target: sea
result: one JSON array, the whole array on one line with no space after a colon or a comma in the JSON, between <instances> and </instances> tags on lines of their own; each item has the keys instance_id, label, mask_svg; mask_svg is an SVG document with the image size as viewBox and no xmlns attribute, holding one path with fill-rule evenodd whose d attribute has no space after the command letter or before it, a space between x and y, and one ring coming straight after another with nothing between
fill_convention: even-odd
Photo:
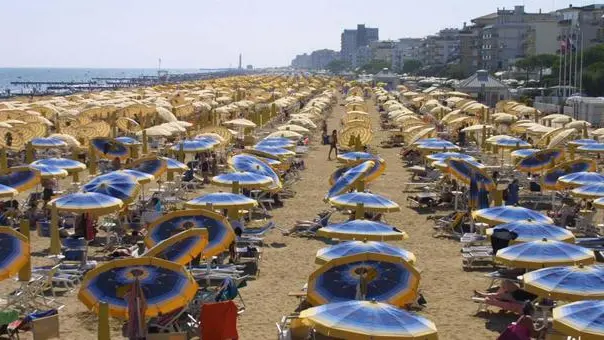
<instances>
[{"instance_id":1,"label":"sea","mask_svg":"<svg viewBox=\"0 0 604 340\"><path fill-rule=\"evenodd\" d=\"M32 91L31 87L25 87L18 85L11 85L10 82L21 81L89 81L93 78L114 78L119 77L124 78L144 76L157 76L159 70L150 68L0 68L0 96L8 90L13 94L28 93ZM220 69L161 69L169 74L204 73L218 71Z\"/></svg>"}]
</instances>

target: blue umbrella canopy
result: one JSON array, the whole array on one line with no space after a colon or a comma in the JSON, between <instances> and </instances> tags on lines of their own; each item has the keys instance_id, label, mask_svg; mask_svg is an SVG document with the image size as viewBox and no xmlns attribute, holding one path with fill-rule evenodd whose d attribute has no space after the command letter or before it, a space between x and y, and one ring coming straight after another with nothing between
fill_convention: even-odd
<instances>
[{"instance_id":1,"label":"blue umbrella canopy","mask_svg":"<svg viewBox=\"0 0 604 340\"><path fill-rule=\"evenodd\" d=\"M156 156L152 156L139 159L135 161L128 165L129 169L145 173L154 176L154 178L160 178L167 169L167 161L164 159Z\"/></svg>"},{"instance_id":2,"label":"blue umbrella canopy","mask_svg":"<svg viewBox=\"0 0 604 340\"><path fill-rule=\"evenodd\" d=\"M346 153L338 154L337 159L340 162L350 164L354 164L359 163L364 161L378 159L379 157L373 154L366 152L348 152Z\"/></svg>"},{"instance_id":3,"label":"blue umbrella canopy","mask_svg":"<svg viewBox=\"0 0 604 340\"><path fill-rule=\"evenodd\" d=\"M558 179L561 177L572 173L588 171L596 171L596 163L594 160L580 159L575 160L563 163L547 171L543 177L542 184L544 189L554 190L558 190L557 183Z\"/></svg>"},{"instance_id":4,"label":"blue umbrella canopy","mask_svg":"<svg viewBox=\"0 0 604 340\"><path fill-rule=\"evenodd\" d=\"M281 180L279 176L271 166L266 162L255 156L250 155L240 154L241 155L236 155L229 160L229 163L234 170L239 171L251 172L270 177L273 181L272 187L281 187Z\"/></svg>"},{"instance_id":5,"label":"blue umbrella canopy","mask_svg":"<svg viewBox=\"0 0 604 340\"><path fill-rule=\"evenodd\" d=\"M447 142L447 141L441 138L435 137L433 138L424 138L417 141L412 144L413 145L418 145L430 143L437 142Z\"/></svg>"},{"instance_id":6,"label":"blue umbrella canopy","mask_svg":"<svg viewBox=\"0 0 604 340\"><path fill-rule=\"evenodd\" d=\"M15 274L29 261L30 255L30 247L29 240L22 234L9 227L0 227L0 281L6 279Z\"/></svg>"},{"instance_id":7,"label":"blue umbrella canopy","mask_svg":"<svg viewBox=\"0 0 604 340\"><path fill-rule=\"evenodd\" d=\"M172 236L160 242L146 252L143 256L149 256L163 259L183 265L185 265L201 254L204 249L207 245L209 236L207 229L201 228L196 228L192 229L189 229Z\"/></svg>"},{"instance_id":8,"label":"blue umbrella canopy","mask_svg":"<svg viewBox=\"0 0 604 340\"><path fill-rule=\"evenodd\" d=\"M13 197L18 195L19 193L17 190L11 187L4 185L0 184L0 197L4 198L5 197Z\"/></svg>"},{"instance_id":9,"label":"blue umbrella canopy","mask_svg":"<svg viewBox=\"0 0 604 340\"><path fill-rule=\"evenodd\" d=\"M78 161L66 158L49 158L47 159L43 159L32 162L30 165L34 166L39 165L51 166L63 169L70 173L78 172L82 171L86 169L86 165Z\"/></svg>"},{"instance_id":10,"label":"blue umbrella canopy","mask_svg":"<svg viewBox=\"0 0 604 340\"><path fill-rule=\"evenodd\" d=\"M337 238L343 240L370 240L375 241L398 240L402 240L408 238L407 234L393 226L379 222L367 220L358 220L354 220L335 224L331 224L317 231L317 235L330 238Z\"/></svg>"},{"instance_id":11,"label":"blue umbrella canopy","mask_svg":"<svg viewBox=\"0 0 604 340\"><path fill-rule=\"evenodd\" d=\"M102 137L97 137L90 140L90 144L97 155L104 158L112 160L115 158L119 158L120 160L124 160L128 158L130 154L129 149L123 144L110 138Z\"/></svg>"},{"instance_id":12,"label":"blue umbrella canopy","mask_svg":"<svg viewBox=\"0 0 604 340\"><path fill-rule=\"evenodd\" d=\"M604 183L594 184L581 186L570 191L573 196L582 198L593 199L604 197Z\"/></svg>"},{"instance_id":13,"label":"blue umbrella canopy","mask_svg":"<svg viewBox=\"0 0 604 340\"><path fill-rule=\"evenodd\" d=\"M533 269L567 265L584 264L591 264L595 262L593 251L587 248L564 242L544 239L542 240L516 244L497 251L496 259L506 265L517 268Z\"/></svg>"},{"instance_id":14,"label":"blue umbrella canopy","mask_svg":"<svg viewBox=\"0 0 604 340\"><path fill-rule=\"evenodd\" d=\"M155 178L156 177L151 174L144 172L136 170L130 169L126 169L122 170L114 171L115 173L124 174L131 176L135 178L136 178L137 182L144 185L145 184L149 183L155 179Z\"/></svg>"},{"instance_id":15,"label":"blue umbrella canopy","mask_svg":"<svg viewBox=\"0 0 604 340\"><path fill-rule=\"evenodd\" d=\"M514 158L524 158L532 155L535 153L540 151L540 149L519 149L521 150L516 150L511 152L511 157Z\"/></svg>"},{"instance_id":16,"label":"blue umbrella canopy","mask_svg":"<svg viewBox=\"0 0 604 340\"><path fill-rule=\"evenodd\" d=\"M558 178L558 186L564 188L574 188L586 185L600 184L604 184L604 175L594 172L577 172L562 176Z\"/></svg>"},{"instance_id":17,"label":"blue umbrella canopy","mask_svg":"<svg viewBox=\"0 0 604 340\"><path fill-rule=\"evenodd\" d=\"M604 266L599 265L587 266L578 266L551 267L529 272L523 275L523 289L539 296L555 300L569 301L590 300L604 300Z\"/></svg>"},{"instance_id":18,"label":"blue umbrella canopy","mask_svg":"<svg viewBox=\"0 0 604 340\"><path fill-rule=\"evenodd\" d=\"M389 243L372 241L349 241L347 242L342 242L336 245L320 249L317 251L315 263L321 265L331 260L342 257L364 253L373 253L386 254L394 256L398 256L404 259L411 264L416 263L416 258L414 254L402 248L391 245Z\"/></svg>"},{"instance_id":19,"label":"blue umbrella canopy","mask_svg":"<svg viewBox=\"0 0 604 340\"><path fill-rule=\"evenodd\" d=\"M367 174L370 169L374 167L375 162L371 161L366 161L350 169L344 173L342 175L334 184L329 190L325 197L326 200L332 197L343 193L349 190L360 180Z\"/></svg>"},{"instance_id":20,"label":"blue umbrella canopy","mask_svg":"<svg viewBox=\"0 0 604 340\"><path fill-rule=\"evenodd\" d=\"M489 236L499 231L509 231L517 234L517 238L511 241L512 244L517 243L536 241L544 239L562 241L571 243L575 243L575 238L572 232L564 228L552 224L527 220L519 220L510 223L500 224L496 227L487 229L485 233Z\"/></svg>"},{"instance_id":21,"label":"blue umbrella canopy","mask_svg":"<svg viewBox=\"0 0 604 340\"><path fill-rule=\"evenodd\" d=\"M476 220L487 223L491 225L495 225L522 220L530 220L536 223L541 223L554 224L553 220L539 212L522 207L510 206L497 206L489 208L477 210L472 213L472 217Z\"/></svg>"},{"instance_id":22,"label":"blue umbrella canopy","mask_svg":"<svg viewBox=\"0 0 604 340\"><path fill-rule=\"evenodd\" d=\"M232 186L235 182L241 187L256 188L267 187L274 183L272 178L258 173L238 171L236 172L221 174L212 178L212 182L219 185L228 186Z\"/></svg>"},{"instance_id":23,"label":"blue umbrella canopy","mask_svg":"<svg viewBox=\"0 0 604 340\"><path fill-rule=\"evenodd\" d=\"M101 215L110 213L119 210L123 205L123 201L114 197L97 193L90 192L88 193L73 193L56 198L49 202L50 205L55 205L58 210L77 213L89 213L95 215Z\"/></svg>"},{"instance_id":24,"label":"blue umbrella canopy","mask_svg":"<svg viewBox=\"0 0 604 340\"><path fill-rule=\"evenodd\" d=\"M604 301L590 300L592 301L580 301L564 305L553 309L553 329L565 335L570 335L574 337L581 337L581 339L602 339L604 336Z\"/></svg>"},{"instance_id":25,"label":"blue umbrella canopy","mask_svg":"<svg viewBox=\"0 0 604 340\"><path fill-rule=\"evenodd\" d=\"M259 146L255 146L250 149L246 149L242 150L242 152L251 154L266 158L270 158L278 160L283 159L290 158L296 155L296 153L287 149L278 147Z\"/></svg>"},{"instance_id":26,"label":"blue umbrella canopy","mask_svg":"<svg viewBox=\"0 0 604 340\"><path fill-rule=\"evenodd\" d=\"M508 137L504 138L500 138L492 141L490 143L497 146L504 148L515 148L513 147L522 148L531 148L531 144L528 143L518 138L512 137Z\"/></svg>"},{"instance_id":27,"label":"blue umbrella canopy","mask_svg":"<svg viewBox=\"0 0 604 340\"><path fill-rule=\"evenodd\" d=\"M54 148L65 147L68 145L62 140L57 138L47 137L37 137L39 138L34 138L31 140L31 144L34 148L38 148L42 149L47 148Z\"/></svg>"},{"instance_id":28,"label":"blue umbrella canopy","mask_svg":"<svg viewBox=\"0 0 604 340\"><path fill-rule=\"evenodd\" d=\"M123 136L119 136L121 137L116 137L115 140L125 145L130 146L141 145L142 143L136 139L131 137Z\"/></svg>"},{"instance_id":29,"label":"blue umbrella canopy","mask_svg":"<svg viewBox=\"0 0 604 340\"><path fill-rule=\"evenodd\" d=\"M128 318L128 305L126 296L136 280L140 283L146 302L145 317L148 318L171 312L188 304L195 296L199 287L190 273L180 264L152 257L142 257L138 258L119 259L108 262L93 269L85 275L77 297L90 309L98 311L100 302L108 302L110 315L124 319Z\"/></svg>"},{"instance_id":30,"label":"blue umbrella canopy","mask_svg":"<svg viewBox=\"0 0 604 340\"><path fill-rule=\"evenodd\" d=\"M255 206L258 204L256 200L250 198L243 195L224 192L217 192L204 195L196 198L185 203L186 208L198 209L210 206L217 209L226 209L230 208L247 209Z\"/></svg>"},{"instance_id":31,"label":"blue umbrella canopy","mask_svg":"<svg viewBox=\"0 0 604 340\"><path fill-rule=\"evenodd\" d=\"M418 144L417 143L417 148L421 150L430 151L444 151L442 152L451 151L457 151L461 149L460 147L448 141L435 141L431 142L426 142Z\"/></svg>"},{"instance_id":32,"label":"blue umbrella canopy","mask_svg":"<svg viewBox=\"0 0 604 340\"><path fill-rule=\"evenodd\" d=\"M40 183L41 179L41 174L39 170L27 166L25 167L14 167L9 169L9 174L0 176L0 184L11 187L20 192L28 190L35 187Z\"/></svg>"},{"instance_id":33,"label":"blue umbrella canopy","mask_svg":"<svg viewBox=\"0 0 604 340\"><path fill-rule=\"evenodd\" d=\"M595 144L599 143L595 140L591 139L579 139L577 140L573 140L568 142L567 144L573 146L582 146L591 144Z\"/></svg>"},{"instance_id":34,"label":"blue umbrella canopy","mask_svg":"<svg viewBox=\"0 0 604 340\"><path fill-rule=\"evenodd\" d=\"M215 147L221 143L214 139L195 139L193 140L187 140L181 141L172 146L171 149L178 152L181 151L187 153L195 153L212 150Z\"/></svg>"},{"instance_id":35,"label":"blue umbrella canopy","mask_svg":"<svg viewBox=\"0 0 604 340\"><path fill-rule=\"evenodd\" d=\"M374 165L364 176L363 179L366 183L368 183L378 178L384 172L386 168L386 164L384 160L378 157L373 159ZM355 166L355 163L349 163L345 165L338 168L330 175L329 182L330 185L334 185L337 180L347 171L351 169Z\"/></svg>"},{"instance_id":36,"label":"blue umbrella canopy","mask_svg":"<svg viewBox=\"0 0 604 340\"><path fill-rule=\"evenodd\" d=\"M162 159L166 161L167 167L167 171L170 172L183 172L189 170L189 168L187 165L172 158L164 157L160 157L160 159Z\"/></svg>"},{"instance_id":37,"label":"blue umbrella canopy","mask_svg":"<svg viewBox=\"0 0 604 340\"><path fill-rule=\"evenodd\" d=\"M432 161L445 161L450 158L454 158L459 159L471 161L476 161L475 157L465 154L457 152L440 152L442 153L437 153L429 155L426 156L426 158Z\"/></svg>"},{"instance_id":38,"label":"blue umbrella canopy","mask_svg":"<svg viewBox=\"0 0 604 340\"><path fill-rule=\"evenodd\" d=\"M312 273L309 278L307 292L307 300L311 305L316 306L353 300L372 300L389 303L393 305L401 307L412 302L417 298L420 274L413 266L400 257L391 255L371 253L364 253L338 258L330 261L323 265Z\"/></svg>"},{"instance_id":39,"label":"blue umbrella canopy","mask_svg":"<svg viewBox=\"0 0 604 340\"><path fill-rule=\"evenodd\" d=\"M395 202L385 197L375 194L363 192L354 192L350 193L344 194L329 198L329 201L332 205L343 208L355 208L361 203L366 211L383 212L395 212L400 211L400 206Z\"/></svg>"},{"instance_id":40,"label":"blue umbrella canopy","mask_svg":"<svg viewBox=\"0 0 604 340\"><path fill-rule=\"evenodd\" d=\"M307 309L300 313L300 317L310 324L317 332L330 337L341 339L411 339L434 340L438 339L436 326L429 320L402 309L393 306L389 304L375 301L357 301L353 300L328 304Z\"/></svg>"},{"instance_id":41,"label":"blue umbrella canopy","mask_svg":"<svg viewBox=\"0 0 604 340\"><path fill-rule=\"evenodd\" d=\"M53 166L40 164L34 165L33 166L33 162L30 166L30 167L39 171L42 178L62 178L68 176L68 172L66 170Z\"/></svg>"},{"instance_id":42,"label":"blue umbrella canopy","mask_svg":"<svg viewBox=\"0 0 604 340\"><path fill-rule=\"evenodd\" d=\"M110 173L93 178L90 182L86 183L81 189L85 192L97 193L110 196L121 200L127 204L136 199L140 192L141 187L136 178L125 173L117 172L110 172Z\"/></svg>"},{"instance_id":43,"label":"blue umbrella canopy","mask_svg":"<svg viewBox=\"0 0 604 340\"><path fill-rule=\"evenodd\" d=\"M491 190L495 188L495 183L493 179L484 171L481 168L466 160L454 158L448 158L446 161L449 171L449 173L465 184L469 184L473 178L476 181L477 185L486 188L487 190Z\"/></svg>"},{"instance_id":44,"label":"blue umbrella canopy","mask_svg":"<svg viewBox=\"0 0 604 340\"><path fill-rule=\"evenodd\" d=\"M231 226L225 217L219 214L202 209L186 210L175 211L164 215L152 223L147 228L148 232L145 238L145 244L149 248L174 235L183 231L194 228L204 228L208 230L208 244L202 252L202 256L209 258L222 252L229 247L235 238L235 234Z\"/></svg>"},{"instance_id":45,"label":"blue umbrella canopy","mask_svg":"<svg viewBox=\"0 0 604 340\"><path fill-rule=\"evenodd\" d=\"M604 152L604 143L592 143L588 144L585 144L581 146L578 147L577 150L583 152L593 152L597 153Z\"/></svg>"},{"instance_id":46,"label":"blue umbrella canopy","mask_svg":"<svg viewBox=\"0 0 604 340\"><path fill-rule=\"evenodd\" d=\"M291 140L286 138L280 137L274 137L270 138L267 138L260 141L255 146L273 147L286 148L290 148L295 147L295 143Z\"/></svg>"},{"instance_id":47,"label":"blue umbrella canopy","mask_svg":"<svg viewBox=\"0 0 604 340\"><path fill-rule=\"evenodd\" d=\"M564 154L563 150L559 149L545 149L547 150L542 150L524 158L516 164L516 169L522 172L538 172L543 170L548 167L552 164L560 159Z\"/></svg>"}]
</instances>

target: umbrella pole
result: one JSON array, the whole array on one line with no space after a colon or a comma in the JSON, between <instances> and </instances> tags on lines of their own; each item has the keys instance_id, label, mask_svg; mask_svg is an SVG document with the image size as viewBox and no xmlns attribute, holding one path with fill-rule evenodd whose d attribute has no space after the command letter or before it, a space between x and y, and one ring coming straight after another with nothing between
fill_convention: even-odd
<instances>
[{"instance_id":1,"label":"umbrella pole","mask_svg":"<svg viewBox=\"0 0 604 340\"><path fill-rule=\"evenodd\" d=\"M8 163L6 150L5 148L1 148L0 151L0 174L5 175L8 169Z\"/></svg>"},{"instance_id":2,"label":"umbrella pole","mask_svg":"<svg viewBox=\"0 0 604 340\"><path fill-rule=\"evenodd\" d=\"M238 181L234 181L233 183L232 181L232 193L235 194L239 194L240 188L239 183Z\"/></svg>"},{"instance_id":3,"label":"umbrella pole","mask_svg":"<svg viewBox=\"0 0 604 340\"><path fill-rule=\"evenodd\" d=\"M355 219L363 219L365 214L364 204L362 203L358 203L356 207L355 214Z\"/></svg>"},{"instance_id":4,"label":"umbrella pole","mask_svg":"<svg viewBox=\"0 0 604 340\"><path fill-rule=\"evenodd\" d=\"M98 316L98 340L110 340L109 321L109 307L107 302L102 301L99 303Z\"/></svg>"},{"instance_id":5,"label":"umbrella pole","mask_svg":"<svg viewBox=\"0 0 604 340\"><path fill-rule=\"evenodd\" d=\"M19 272L18 275L19 281L24 282L29 282L31 279L31 255L27 262ZM21 219L19 227L19 232L27 238L29 244L30 236L30 225L28 219Z\"/></svg>"},{"instance_id":6,"label":"umbrella pole","mask_svg":"<svg viewBox=\"0 0 604 340\"><path fill-rule=\"evenodd\" d=\"M50 253L53 255L60 255L61 250L58 221L58 211L54 202L51 206L51 226L50 224L51 232L51 236Z\"/></svg>"},{"instance_id":7,"label":"umbrella pole","mask_svg":"<svg viewBox=\"0 0 604 340\"><path fill-rule=\"evenodd\" d=\"M89 149L89 173L92 177L93 176L96 174L97 170L97 163L96 154L92 144L90 144Z\"/></svg>"},{"instance_id":8,"label":"umbrella pole","mask_svg":"<svg viewBox=\"0 0 604 340\"><path fill-rule=\"evenodd\" d=\"M148 143L146 130L143 130L142 133L142 151L143 155L147 154L148 152Z\"/></svg>"},{"instance_id":9,"label":"umbrella pole","mask_svg":"<svg viewBox=\"0 0 604 340\"><path fill-rule=\"evenodd\" d=\"M365 180L362 179L358 181L357 180L356 187L357 192L364 192L365 190Z\"/></svg>"}]
</instances>

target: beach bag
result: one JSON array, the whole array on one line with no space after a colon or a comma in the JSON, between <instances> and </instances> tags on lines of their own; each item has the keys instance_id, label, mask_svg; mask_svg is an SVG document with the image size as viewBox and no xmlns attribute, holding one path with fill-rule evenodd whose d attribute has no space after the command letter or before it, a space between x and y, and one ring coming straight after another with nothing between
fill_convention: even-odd
<instances>
[{"instance_id":1,"label":"beach bag","mask_svg":"<svg viewBox=\"0 0 604 340\"><path fill-rule=\"evenodd\" d=\"M512 323L504 330L497 339L498 340L530 340L530 338L519 335L515 332L516 324Z\"/></svg>"}]
</instances>

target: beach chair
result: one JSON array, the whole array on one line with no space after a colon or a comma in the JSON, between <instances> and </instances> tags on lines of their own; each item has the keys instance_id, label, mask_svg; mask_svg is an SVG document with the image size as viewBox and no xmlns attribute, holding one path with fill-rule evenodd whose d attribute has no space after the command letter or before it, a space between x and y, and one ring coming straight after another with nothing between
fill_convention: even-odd
<instances>
[{"instance_id":1,"label":"beach chair","mask_svg":"<svg viewBox=\"0 0 604 340\"><path fill-rule=\"evenodd\" d=\"M319 215L319 218L312 221L297 221L295 226L289 230L282 233L285 235L294 236L303 236L310 237L315 236L317 230L327 226L332 215L333 215L333 211L327 211Z\"/></svg>"},{"instance_id":2,"label":"beach chair","mask_svg":"<svg viewBox=\"0 0 604 340\"><path fill-rule=\"evenodd\" d=\"M461 232L454 230L462 226L465 214L464 212L454 212L454 213L439 219L435 221L433 229L434 231L432 237L448 237L461 238Z\"/></svg>"},{"instance_id":3,"label":"beach chair","mask_svg":"<svg viewBox=\"0 0 604 340\"><path fill-rule=\"evenodd\" d=\"M32 322L32 331L34 340L45 340L49 339L60 338L59 319L59 314L53 315L41 318L35 319Z\"/></svg>"},{"instance_id":4,"label":"beach chair","mask_svg":"<svg viewBox=\"0 0 604 340\"><path fill-rule=\"evenodd\" d=\"M481 249L476 250L470 250L466 252L462 252L462 268L465 270L470 270L479 268L490 267L493 265L493 256L492 251Z\"/></svg>"}]
</instances>

